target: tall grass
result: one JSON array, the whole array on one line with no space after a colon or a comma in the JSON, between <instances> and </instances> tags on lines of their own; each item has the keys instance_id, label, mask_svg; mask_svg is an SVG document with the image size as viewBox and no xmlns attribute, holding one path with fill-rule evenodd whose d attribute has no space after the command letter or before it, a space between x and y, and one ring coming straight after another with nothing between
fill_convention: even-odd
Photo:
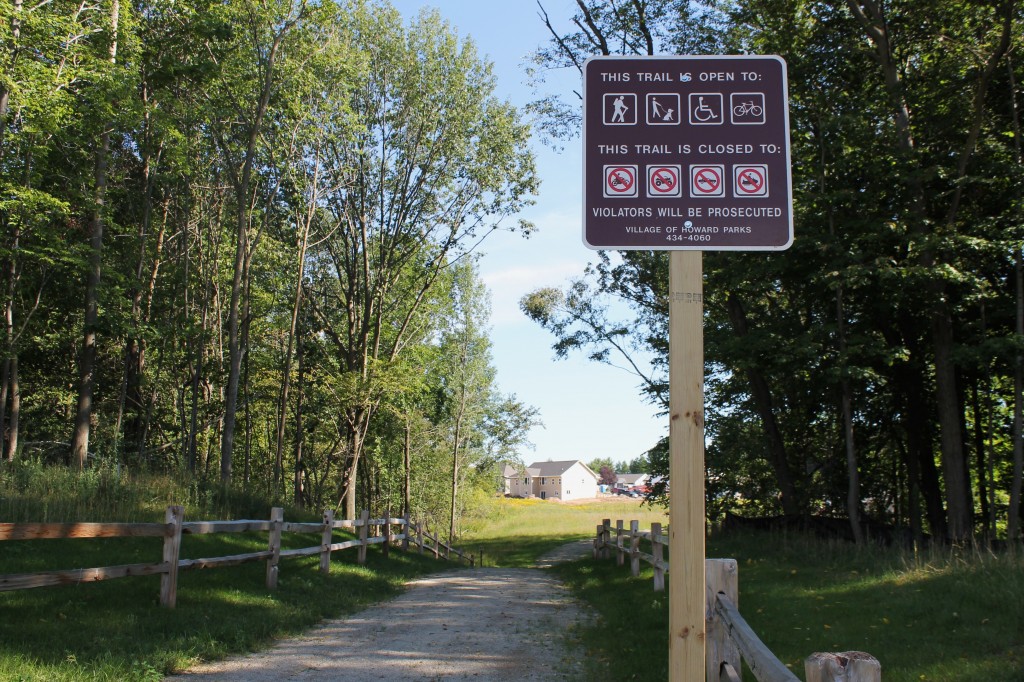
<instances>
[{"instance_id":1,"label":"tall grass","mask_svg":"<svg viewBox=\"0 0 1024 682\"><path fill-rule=\"evenodd\" d=\"M736 558L739 563L739 605L741 613L775 655L803 679L803 660L815 651L866 651L880 660L885 682L1010 682L1024 680L1024 556L1018 551L998 554L977 548L966 550L936 549L916 553L876 546L862 547L795 534L744 533L715 536L708 544L707 556ZM577 595L601 615L582 635L593 660L592 680L664 680L667 676L668 600L672 591L654 594L650 567L638 579L612 561L586 560L555 568ZM642 668L628 663L637 652L645 653Z\"/></svg>"},{"instance_id":2,"label":"tall grass","mask_svg":"<svg viewBox=\"0 0 1024 682\"><path fill-rule=\"evenodd\" d=\"M132 471L108 462L100 462L81 472L61 466L45 465L38 461L26 459L0 463L0 521L7 522L147 522L162 521L166 507L174 503L185 506L186 519L266 518L271 506L283 506L279 500L267 500L266 496L248 491L243 486L235 485L226 490L217 481L195 476L187 472L157 473ZM288 509L288 517L292 519L303 516L298 510Z\"/></svg>"}]
</instances>

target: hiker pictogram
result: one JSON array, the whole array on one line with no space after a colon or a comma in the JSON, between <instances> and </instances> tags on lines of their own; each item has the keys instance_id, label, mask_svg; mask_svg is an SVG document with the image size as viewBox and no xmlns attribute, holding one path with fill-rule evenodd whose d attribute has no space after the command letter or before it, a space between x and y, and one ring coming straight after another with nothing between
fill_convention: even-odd
<instances>
[{"instance_id":1,"label":"hiker pictogram","mask_svg":"<svg viewBox=\"0 0 1024 682\"><path fill-rule=\"evenodd\" d=\"M764 93L732 93L730 97L731 115L731 123L738 125L765 125Z\"/></svg>"},{"instance_id":2,"label":"hiker pictogram","mask_svg":"<svg viewBox=\"0 0 1024 682\"><path fill-rule=\"evenodd\" d=\"M605 125L637 125L637 98L635 93L610 93L604 95L604 109L603 120Z\"/></svg>"},{"instance_id":3,"label":"hiker pictogram","mask_svg":"<svg viewBox=\"0 0 1024 682\"><path fill-rule=\"evenodd\" d=\"M723 112L723 101L721 93L690 93L689 98L689 121L691 125L720 125L724 123Z\"/></svg>"},{"instance_id":4,"label":"hiker pictogram","mask_svg":"<svg viewBox=\"0 0 1024 682\"><path fill-rule=\"evenodd\" d=\"M651 197L681 197L681 185L680 181L681 167L677 165L653 165L647 167L648 184L646 196Z\"/></svg>"},{"instance_id":5,"label":"hiker pictogram","mask_svg":"<svg viewBox=\"0 0 1024 682\"><path fill-rule=\"evenodd\" d=\"M605 180L604 185L604 197L634 197L638 195L636 179L637 165L608 165L604 167Z\"/></svg>"},{"instance_id":6,"label":"hiker pictogram","mask_svg":"<svg viewBox=\"0 0 1024 682\"><path fill-rule=\"evenodd\" d=\"M733 192L735 197L763 197L768 196L767 165L755 164L757 165L735 165L733 170L734 180L734 187Z\"/></svg>"},{"instance_id":7,"label":"hiker pictogram","mask_svg":"<svg viewBox=\"0 0 1024 682\"><path fill-rule=\"evenodd\" d=\"M679 117L680 97L679 93L649 93L646 97L647 109L646 120L648 125L680 125Z\"/></svg>"},{"instance_id":8,"label":"hiker pictogram","mask_svg":"<svg viewBox=\"0 0 1024 682\"><path fill-rule=\"evenodd\" d=\"M724 185L722 181L725 168L721 165L690 165L690 197L711 197L724 196Z\"/></svg>"}]
</instances>

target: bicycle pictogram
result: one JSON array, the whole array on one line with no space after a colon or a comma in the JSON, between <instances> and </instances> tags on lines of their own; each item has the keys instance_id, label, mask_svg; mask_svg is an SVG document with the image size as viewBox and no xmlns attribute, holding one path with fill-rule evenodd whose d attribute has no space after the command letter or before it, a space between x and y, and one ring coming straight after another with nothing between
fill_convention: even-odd
<instances>
[{"instance_id":1,"label":"bicycle pictogram","mask_svg":"<svg viewBox=\"0 0 1024 682\"><path fill-rule=\"evenodd\" d=\"M765 123L764 98L764 93L733 93L730 98L732 117L732 123L740 125L760 125Z\"/></svg>"}]
</instances>

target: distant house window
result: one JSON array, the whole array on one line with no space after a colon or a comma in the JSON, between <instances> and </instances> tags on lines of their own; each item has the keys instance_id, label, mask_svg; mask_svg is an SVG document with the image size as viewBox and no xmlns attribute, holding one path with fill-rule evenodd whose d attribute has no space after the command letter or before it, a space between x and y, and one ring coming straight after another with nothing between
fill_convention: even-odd
<instances>
[{"instance_id":1,"label":"distant house window","mask_svg":"<svg viewBox=\"0 0 1024 682\"><path fill-rule=\"evenodd\" d=\"M526 485L530 484L529 483L529 478L524 478L523 480L523 484Z\"/></svg>"},{"instance_id":2,"label":"distant house window","mask_svg":"<svg viewBox=\"0 0 1024 682\"><path fill-rule=\"evenodd\" d=\"M542 485L546 485L546 478L542 477L541 482Z\"/></svg>"}]
</instances>

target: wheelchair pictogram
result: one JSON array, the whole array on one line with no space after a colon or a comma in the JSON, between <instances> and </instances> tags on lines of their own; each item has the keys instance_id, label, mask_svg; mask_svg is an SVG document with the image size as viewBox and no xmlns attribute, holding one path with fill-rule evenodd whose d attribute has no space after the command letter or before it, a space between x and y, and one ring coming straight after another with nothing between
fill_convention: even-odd
<instances>
[{"instance_id":1,"label":"wheelchair pictogram","mask_svg":"<svg viewBox=\"0 0 1024 682\"><path fill-rule=\"evenodd\" d=\"M723 125L723 101L721 93L690 93L689 98L689 121L691 125Z\"/></svg>"}]
</instances>

